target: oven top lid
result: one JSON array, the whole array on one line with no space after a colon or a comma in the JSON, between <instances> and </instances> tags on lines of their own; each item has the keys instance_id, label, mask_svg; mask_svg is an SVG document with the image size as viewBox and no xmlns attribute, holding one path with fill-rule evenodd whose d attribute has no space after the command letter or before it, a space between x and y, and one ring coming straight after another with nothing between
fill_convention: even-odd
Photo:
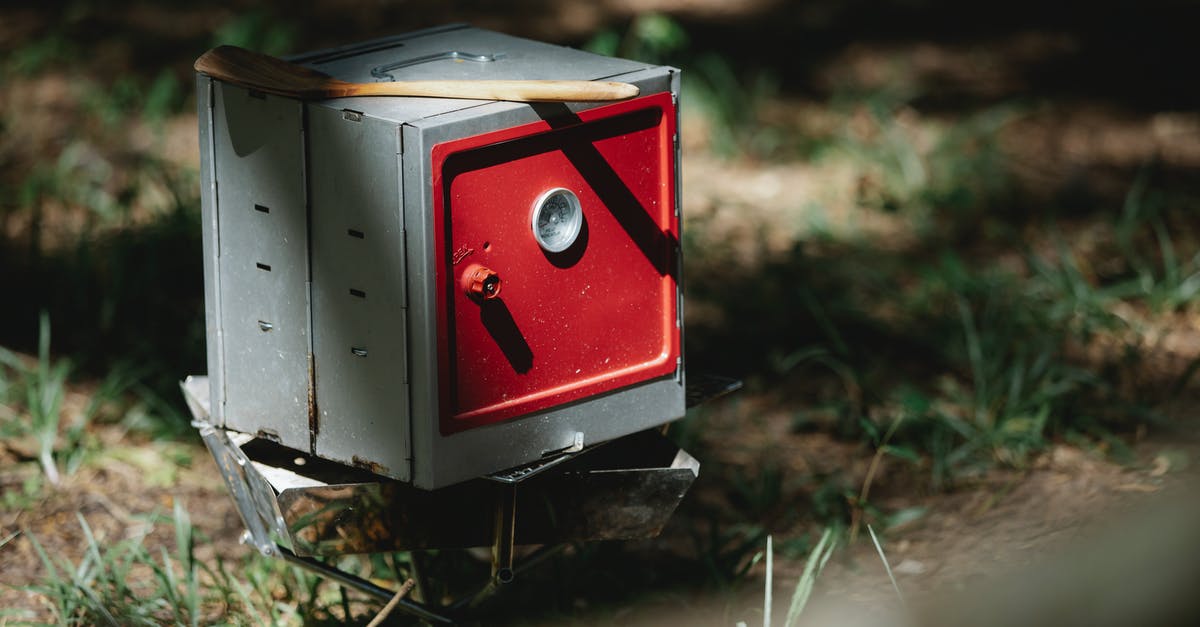
<instances>
[{"instance_id":1,"label":"oven top lid","mask_svg":"<svg viewBox=\"0 0 1200 627\"><path fill-rule=\"evenodd\" d=\"M528 79L565 80L602 80L652 67L647 64L599 55L571 48L525 39L461 24L435 28L293 56L288 59L346 81L355 82L376 82L394 80L502 80ZM429 98L366 97L325 100L330 107L352 109L371 116L403 123L484 104L490 101Z\"/></svg>"}]
</instances>

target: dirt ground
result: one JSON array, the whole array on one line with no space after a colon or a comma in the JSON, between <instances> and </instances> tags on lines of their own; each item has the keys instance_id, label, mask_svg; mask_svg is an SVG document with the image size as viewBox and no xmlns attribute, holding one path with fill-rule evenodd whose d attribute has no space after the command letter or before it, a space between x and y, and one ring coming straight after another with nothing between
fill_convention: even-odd
<instances>
[{"instance_id":1,"label":"dirt ground","mask_svg":"<svg viewBox=\"0 0 1200 627\"><path fill-rule=\"evenodd\" d=\"M77 473L65 475L57 489L46 485L30 504L0 511L0 539L19 531L17 536L0 548L0 608L36 610L40 621L52 621L54 614L44 597L19 588L39 581L46 573L31 539L35 539L50 555L62 556L77 565L83 557L87 544L78 516L86 520L100 546L108 547L125 540L145 537L145 546L157 554L160 548L175 549L172 525L160 522L163 517L169 520L177 500L185 506L193 525L202 534L196 550L197 559L211 563L217 555L234 564L251 550L239 543L244 528L214 463L205 448L197 442L153 443L131 441L121 428L107 427L94 430L105 444L97 459L87 461ZM0 492L19 494L30 475L42 473L37 463L14 463L22 454L0 447L7 454L0 457Z\"/></svg>"},{"instance_id":2,"label":"dirt ground","mask_svg":"<svg viewBox=\"0 0 1200 627\"><path fill-rule=\"evenodd\" d=\"M1140 526L1149 522L1130 514L1152 511L1166 499L1191 498L1200 472L1200 437L1195 429L1181 428L1148 436L1133 446L1134 459L1122 465L1105 459L1098 453L1060 444L1040 456L1026 472L995 471L973 485L942 495L896 494L880 505L886 509L926 508L923 516L885 532L883 548L903 593L908 600L944 599L997 582L1026 576L1050 565L1073 559L1072 548L1081 543L1101 551L1099 532L1119 519L1131 535L1142 533ZM102 545L144 535L151 527L147 513L169 514L176 498L185 504L195 527L211 540L200 544L196 557L207 561L218 555L234 563L250 550L238 542L243 527L205 449L194 444L143 446L121 442L121 433L99 432L113 441L103 454L26 509L0 512L0 538L20 529L21 534L0 548L0 607L31 609L48 621L52 616L43 598L15 587L35 582L44 572L29 537L33 536L51 553L79 560L86 545L76 515L84 517ZM742 620L752 625L761 622L765 570L761 562L745 580L726 590L703 587L649 591L618 606L582 602L571 615L532 621L512 616L513 624L733 625ZM896 620L897 599L876 551L864 532L853 545L840 550L817 581L814 600L801 624L844 624L849 617ZM803 568L803 560L778 557L774 561L774 614L781 620ZM18 490L25 473L40 472L33 464L7 465L0 478L4 490ZM797 438L796 447L813 447L801 456L822 462L844 463L836 458L820 459L820 438ZM161 527L146 540L149 547L171 546L169 527ZM665 550L680 543L671 526L659 544Z\"/></svg>"},{"instance_id":3,"label":"dirt ground","mask_svg":"<svg viewBox=\"0 0 1200 627\"><path fill-rule=\"evenodd\" d=\"M982 608L995 603L996 592L1048 571L1054 573L1040 595L1015 600L1012 614L999 613L992 624L1053 625L1068 623L1048 610L1022 619L1017 607L1045 608L1051 606L1056 595L1072 593L1090 566L1088 556L1112 551L1112 540L1150 535L1161 517L1179 514L1170 508L1173 503L1194 501L1200 472L1200 436L1192 425L1145 437L1133 447L1133 459L1123 465L1108 461L1096 452L1060 444L1038 457L1027 471L992 472L974 485L948 493L922 497L899 493L882 505L887 509L926 508L923 516L882 533L881 544L905 602L928 617L942 617L955 602ZM812 599L799 625L910 625L877 551L865 530L851 546L842 545L817 581ZM765 568L761 560L744 583L728 590L703 589L650 593L636 602L620 607L582 608L571 617L519 624L711 625L762 624ZM804 560L774 558L773 614L776 625L782 621L804 567ZM1173 569L1163 564L1164 575L1138 574L1169 592L1155 602L1182 603L1188 600L1168 580ZM1090 596L1121 595L1125 588L1107 583L1085 589ZM1122 554L1101 565L1118 574L1136 560ZM1190 550L1198 543L1188 535L1162 540ZM1184 519L1190 525L1197 519L1191 511ZM934 620L925 624L953 624ZM1137 540L1122 540L1136 546Z\"/></svg>"}]
</instances>

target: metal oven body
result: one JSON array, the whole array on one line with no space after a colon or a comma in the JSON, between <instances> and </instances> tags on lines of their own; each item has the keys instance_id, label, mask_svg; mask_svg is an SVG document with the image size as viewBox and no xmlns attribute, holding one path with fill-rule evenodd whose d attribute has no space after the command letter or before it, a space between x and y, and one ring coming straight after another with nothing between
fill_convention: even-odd
<instances>
[{"instance_id":1,"label":"metal oven body","mask_svg":"<svg viewBox=\"0 0 1200 627\"><path fill-rule=\"evenodd\" d=\"M619 103L538 104L425 98L349 98L306 102L252 91L198 75L211 424L429 490L623 436L680 418L685 406L681 342L677 112L679 73L675 69L604 57L464 26L451 26L299 56L293 60L347 81L464 78L608 79L636 84L642 96Z\"/></svg>"}]
</instances>

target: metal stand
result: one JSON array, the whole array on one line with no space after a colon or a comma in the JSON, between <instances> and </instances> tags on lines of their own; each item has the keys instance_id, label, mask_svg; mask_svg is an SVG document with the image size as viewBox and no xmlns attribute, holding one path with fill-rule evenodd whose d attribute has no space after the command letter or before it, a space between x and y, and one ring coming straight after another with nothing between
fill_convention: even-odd
<instances>
[{"instance_id":1,"label":"metal stand","mask_svg":"<svg viewBox=\"0 0 1200 627\"><path fill-rule=\"evenodd\" d=\"M313 558L347 554L492 546L492 574L484 586L443 608L405 598L396 608L437 625L451 623L523 572L559 552L566 542L656 537L698 475L699 463L653 429L584 449L581 442L554 457L431 492L316 457L250 435L225 430L209 422L207 377L190 377L181 384L196 426L219 467L247 529L247 540L265 555L278 557L386 602L395 593ZM541 545L540 549L518 562L514 557L516 545ZM710 388L722 394L737 388L737 383L727 379Z\"/></svg>"},{"instance_id":2,"label":"metal stand","mask_svg":"<svg viewBox=\"0 0 1200 627\"><path fill-rule=\"evenodd\" d=\"M395 595L395 591L389 590L364 579L328 565L315 559L299 556L284 547L276 545L276 554L284 560L346 586L374 597L386 603ZM432 608L425 604L401 598L395 609L434 624L455 624L455 620L443 610Z\"/></svg>"}]
</instances>

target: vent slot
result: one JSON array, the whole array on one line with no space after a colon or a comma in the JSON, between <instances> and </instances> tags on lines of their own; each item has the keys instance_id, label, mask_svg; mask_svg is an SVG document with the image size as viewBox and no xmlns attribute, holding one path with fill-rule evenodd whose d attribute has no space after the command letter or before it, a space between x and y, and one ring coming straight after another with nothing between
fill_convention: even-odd
<instances>
[{"instance_id":1,"label":"vent slot","mask_svg":"<svg viewBox=\"0 0 1200 627\"><path fill-rule=\"evenodd\" d=\"M263 270L269 272L271 271L271 266L267 264L261 262L257 262L259 263L256 263L256 267L261 270Z\"/></svg>"},{"instance_id":2,"label":"vent slot","mask_svg":"<svg viewBox=\"0 0 1200 627\"><path fill-rule=\"evenodd\" d=\"M365 291L353 288L350 288L349 291L350 295L358 298L365 299L366 295Z\"/></svg>"},{"instance_id":3,"label":"vent slot","mask_svg":"<svg viewBox=\"0 0 1200 627\"><path fill-rule=\"evenodd\" d=\"M348 229L347 234L351 237L359 239L364 239L365 235L362 231L354 229Z\"/></svg>"},{"instance_id":4,"label":"vent slot","mask_svg":"<svg viewBox=\"0 0 1200 627\"><path fill-rule=\"evenodd\" d=\"M270 208L264 205L258 204L254 204L254 210L266 214L270 214Z\"/></svg>"}]
</instances>

